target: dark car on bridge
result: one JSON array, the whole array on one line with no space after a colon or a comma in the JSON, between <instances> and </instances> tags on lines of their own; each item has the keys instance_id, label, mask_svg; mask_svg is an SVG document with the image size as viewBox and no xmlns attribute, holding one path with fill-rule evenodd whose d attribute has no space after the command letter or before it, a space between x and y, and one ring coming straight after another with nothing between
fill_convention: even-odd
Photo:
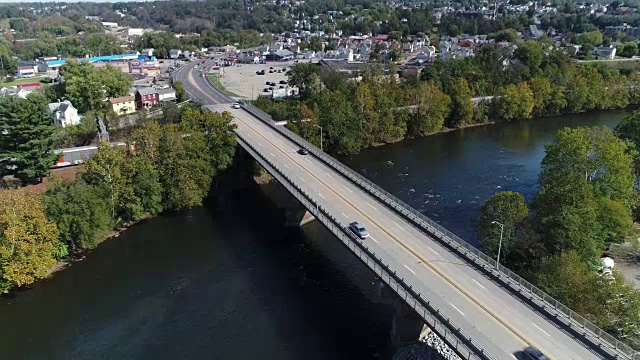
<instances>
[{"instance_id":1,"label":"dark car on bridge","mask_svg":"<svg viewBox=\"0 0 640 360\"><path fill-rule=\"evenodd\" d=\"M357 222L353 222L349 224L349 229L360 238L363 239L369 236L368 232L366 230L362 225Z\"/></svg>"},{"instance_id":2,"label":"dark car on bridge","mask_svg":"<svg viewBox=\"0 0 640 360\"><path fill-rule=\"evenodd\" d=\"M527 347L523 352L524 359L529 360L551 360L539 350L535 348L531 347Z\"/></svg>"},{"instance_id":3,"label":"dark car on bridge","mask_svg":"<svg viewBox=\"0 0 640 360\"><path fill-rule=\"evenodd\" d=\"M308 150L304 148L300 148L297 152L301 155L307 155L309 154Z\"/></svg>"}]
</instances>

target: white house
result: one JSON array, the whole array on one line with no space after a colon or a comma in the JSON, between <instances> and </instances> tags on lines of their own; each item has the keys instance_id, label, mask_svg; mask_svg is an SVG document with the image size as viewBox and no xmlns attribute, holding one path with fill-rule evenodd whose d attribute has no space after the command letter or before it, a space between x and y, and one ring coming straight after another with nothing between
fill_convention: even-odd
<instances>
[{"instance_id":1,"label":"white house","mask_svg":"<svg viewBox=\"0 0 640 360\"><path fill-rule=\"evenodd\" d=\"M607 47L604 46L600 47L596 47L593 51L597 56L606 58L611 60L615 58L616 52L616 48L611 46L612 47Z\"/></svg>"},{"instance_id":2,"label":"white house","mask_svg":"<svg viewBox=\"0 0 640 360\"><path fill-rule=\"evenodd\" d=\"M175 91L173 88L169 87L170 88L159 88L155 91L158 93L158 100L162 102L165 101L173 101L177 100Z\"/></svg>"},{"instance_id":3,"label":"white house","mask_svg":"<svg viewBox=\"0 0 640 360\"><path fill-rule=\"evenodd\" d=\"M77 110L70 101L66 100L62 102L57 102L48 104L48 112L53 118L54 124L59 127L65 127L69 125L77 125L80 121L80 117Z\"/></svg>"}]
</instances>

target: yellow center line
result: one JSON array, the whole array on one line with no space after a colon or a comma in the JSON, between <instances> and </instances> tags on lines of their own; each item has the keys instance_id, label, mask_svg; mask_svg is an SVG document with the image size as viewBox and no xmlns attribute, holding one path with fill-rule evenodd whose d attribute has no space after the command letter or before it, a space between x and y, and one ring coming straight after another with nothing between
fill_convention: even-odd
<instances>
[{"instance_id":1,"label":"yellow center line","mask_svg":"<svg viewBox=\"0 0 640 360\"><path fill-rule=\"evenodd\" d=\"M365 217L373 224L412 255L419 260L423 266L430 268L443 279L452 286L452 288L468 299L480 309L487 314L497 323L516 336L523 344L536 347L546 354L550 354L544 348L537 344L525 335L516 330L514 326L497 313L494 313L492 309L474 296L468 293L463 287L459 285L439 268L424 257L410 246L395 236L395 234L379 223L372 217L351 202L342 195L337 192L330 186L312 172L308 170L299 162L286 152L282 150L272 141L266 137L260 132L239 117L235 117L261 137L311 176L321 183L331 192L348 204L357 212L361 214ZM224 106L203 91L203 93L215 103L224 108ZM202 90L197 84L193 84L197 87Z\"/></svg>"}]
</instances>

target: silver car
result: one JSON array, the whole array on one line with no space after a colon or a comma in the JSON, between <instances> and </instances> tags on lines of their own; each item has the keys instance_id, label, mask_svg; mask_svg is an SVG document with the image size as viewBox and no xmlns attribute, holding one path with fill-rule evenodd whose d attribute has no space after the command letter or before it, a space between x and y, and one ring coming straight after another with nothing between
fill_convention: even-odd
<instances>
[{"instance_id":1,"label":"silver car","mask_svg":"<svg viewBox=\"0 0 640 360\"><path fill-rule=\"evenodd\" d=\"M349 224L349 229L355 234L362 239L363 239L369 236L368 232L366 230L362 225L357 222L353 222Z\"/></svg>"}]
</instances>

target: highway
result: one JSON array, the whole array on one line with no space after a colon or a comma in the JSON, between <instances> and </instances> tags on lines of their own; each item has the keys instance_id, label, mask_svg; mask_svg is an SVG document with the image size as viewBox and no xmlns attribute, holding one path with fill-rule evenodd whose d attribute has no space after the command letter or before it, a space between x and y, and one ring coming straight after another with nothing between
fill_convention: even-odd
<instances>
[{"instance_id":1,"label":"highway","mask_svg":"<svg viewBox=\"0 0 640 360\"><path fill-rule=\"evenodd\" d=\"M297 185L313 197L322 206L346 224L356 220L364 225L370 234L364 241L402 277L464 330L496 359L518 359L521 351L528 346L536 347L552 359L558 360L571 359L580 360L609 358L600 353L595 353L570 333L554 324L453 253L370 195L311 155L301 155L297 153L298 147L281 134L243 109L232 109L231 104L233 100L215 90L192 64L178 70L175 75L176 80L183 82L185 89L193 99L206 105L213 111L227 110L234 116L237 127L237 135L257 149L263 157L268 158L292 179L298 179Z\"/></svg>"}]
</instances>

